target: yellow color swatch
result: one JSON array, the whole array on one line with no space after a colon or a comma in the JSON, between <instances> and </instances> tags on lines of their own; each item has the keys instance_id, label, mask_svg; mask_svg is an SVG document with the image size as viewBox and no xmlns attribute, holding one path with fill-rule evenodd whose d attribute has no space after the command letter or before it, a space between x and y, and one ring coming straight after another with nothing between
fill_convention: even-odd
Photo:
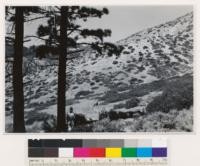
<instances>
[{"instance_id":1,"label":"yellow color swatch","mask_svg":"<svg viewBox=\"0 0 200 166\"><path fill-rule=\"evenodd\" d=\"M121 148L106 148L106 157L109 158L116 158L121 157Z\"/></svg>"}]
</instances>

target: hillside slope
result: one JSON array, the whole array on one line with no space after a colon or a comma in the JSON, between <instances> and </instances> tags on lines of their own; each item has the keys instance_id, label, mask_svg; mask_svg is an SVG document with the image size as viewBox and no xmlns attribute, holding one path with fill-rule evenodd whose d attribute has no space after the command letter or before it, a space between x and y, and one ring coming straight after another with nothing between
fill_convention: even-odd
<instances>
[{"instance_id":1,"label":"hillside slope","mask_svg":"<svg viewBox=\"0 0 200 166\"><path fill-rule=\"evenodd\" d=\"M84 115L87 120L99 120L99 114L113 110L119 112L136 112L147 109L150 103L158 96L162 96L168 85L174 85L183 81L183 87L188 87L186 93L193 91L192 87L193 83L192 79L193 65L193 14L189 13L172 21L141 31L117 42L117 44L123 45L124 49L119 57L109 57L105 55L101 57L97 57L95 52L89 49L81 53L78 59L68 62L67 67L67 73L68 89L66 93L67 97L67 101L66 110L68 111L71 106L74 108L75 113ZM39 60L34 58L26 62L25 66L28 74L25 73L24 79L25 99L25 117L28 132L38 132L46 130L47 126L51 126L55 123L57 90L57 62L48 60ZM8 69L6 74L6 129L8 132L12 130L12 90L11 77L8 71L13 67L8 65ZM170 107L168 111L175 109L190 109L187 107L176 107L177 105ZM104 129L95 129L95 131L107 131ZM175 84L170 84L172 79ZM193 105L191 100L189 106ZM102 123L99 121L100 124L94 124L98 126ZM177 94L183 94L178 91ZM184 104L178 101L179 104ZM107 123L113 120L111 119Z\"/></svg>"}]
</instances>

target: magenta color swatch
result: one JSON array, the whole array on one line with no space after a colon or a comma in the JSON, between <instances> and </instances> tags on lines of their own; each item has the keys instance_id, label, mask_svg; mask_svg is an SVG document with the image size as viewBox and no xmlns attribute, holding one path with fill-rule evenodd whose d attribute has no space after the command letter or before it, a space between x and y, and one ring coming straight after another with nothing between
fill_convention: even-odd
<instances>
[{"instance_id":1,"label":"magenta color swatch","mask_svg":"<svg viewBox=\"0 0 200 166\"><path fill-rule=\"evenodd\" d=\"M74 157L90 157L90 153L89 148L74 148Z\"/></svg>"}]
</instances>

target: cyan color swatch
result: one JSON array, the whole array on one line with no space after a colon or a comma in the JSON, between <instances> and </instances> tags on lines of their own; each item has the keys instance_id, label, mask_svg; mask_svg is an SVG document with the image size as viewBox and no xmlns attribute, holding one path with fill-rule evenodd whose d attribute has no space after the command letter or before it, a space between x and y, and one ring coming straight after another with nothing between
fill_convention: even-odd
<instances>
[{"instance_id":1,"label":"cyan color swatch","mask_svg":"<svg viewBox=\"0 0 200 166\"><path fill-rule=\"evenodd\" d=\"M148 148L144 147L146 148L137 148L137 157L152 157L152 148Z\"/></svg>"}]
</instances>

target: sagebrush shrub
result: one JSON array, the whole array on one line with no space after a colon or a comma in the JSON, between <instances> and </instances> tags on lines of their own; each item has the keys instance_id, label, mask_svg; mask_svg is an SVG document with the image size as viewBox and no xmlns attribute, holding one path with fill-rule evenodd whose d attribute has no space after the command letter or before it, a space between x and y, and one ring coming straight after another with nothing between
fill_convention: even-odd
<instances>
[{"instance_id":1,"label":"sagebrush shrub","mask_svg":"<svg viewBox=\"0 0 200 166\"><path fill-rule=\"evenodd\" d=\"M193 104L193 82L192 77L187 77L189 78L177 79L176 81L172 81L168 83L163 91L162 95L155 97L153 101L147 106L147 111L150 112L155 112L159 111L164 112L168 112L172 109L182 110L183 109L189 109Z\"/></svg>"}]
</instances>

